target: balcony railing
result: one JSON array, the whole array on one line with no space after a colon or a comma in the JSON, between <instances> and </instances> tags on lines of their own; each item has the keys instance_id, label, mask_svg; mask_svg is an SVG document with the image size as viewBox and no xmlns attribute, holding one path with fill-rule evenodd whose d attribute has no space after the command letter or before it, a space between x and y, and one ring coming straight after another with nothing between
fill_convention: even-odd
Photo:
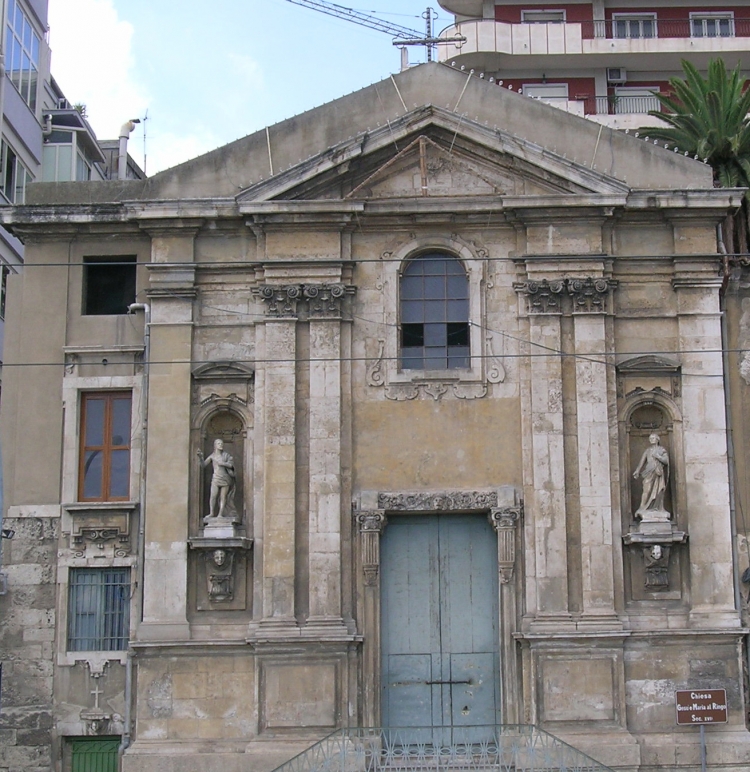
<instances>
[{"instance_id":1,"label":"balcony railing","mask_svg":"<svg viewBox=\"0 0 750 772\"><path fill-rule=\"evenodd\" d=\"M573 22L511 23L486 20L473 20L461 22L444 30L440 37L462 36L467 40L460 44L447 44L437 47L440 61L449 61L456 57L469 54L492 52L511 55L584 54L602 56L667 52L690 53L701 51L711 52L720 47L724 50L745 51L749 48L750 19L707 17L685 20L648 20L640 19Z\"/></svg>"},{"instance_id":2,"label":"balcony railing","mask_svg":"<svg viewBox=\"0 0 750 772\"><path fill-rule=\"evenodd\" d=\"M613 772L609 768L550 734L530 725L502 725L486 727L374 728L349 728L334 733L278 768L273 772L433 772L562 772Z\"/></svg>"},{"instance_id":3,"label":"balcony railing","mask_svg":"<svg viewBox=\"0 0 750 772\"><path fill-rule=\"evenodd\" d=\"M629 40L640 39L702 38L750 37L750 19L738 19L706 16L685 20L631 19L618 19L602 21L589 21L579 22L583 39L598 39L596 38Z\"/></svg>"},{"instance_id":4,"label":"balcony railing","mask_svg":"<svg viewBox=\"0 0 750 772\"><path fill-rule=\"evenodd\" d=\"M567 112L583 115L646 115L651 110L660 110L659 100L653 96L626 96L612 95L610 96L588 96L571 99L563 97L541 97L540 100Z\"/></svg>"}]
</instances>

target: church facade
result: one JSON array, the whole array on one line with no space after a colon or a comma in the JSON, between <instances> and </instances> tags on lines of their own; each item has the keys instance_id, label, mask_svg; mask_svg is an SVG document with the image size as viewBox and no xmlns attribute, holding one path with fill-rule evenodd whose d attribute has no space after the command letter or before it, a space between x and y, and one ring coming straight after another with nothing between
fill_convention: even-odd
<instances>
[{"instance_id":1,"label":"church facade","mask_svg":"<svg viewBox=\"0 0 750 772\"><path fill-rule=\"evenodd\" d=\"M122 756L122 770L271 770L318 739L342 727L537 725L618 770L694 769L701 762L697 728L676 726L675 690L725 689L729 722L706 728L709 768L741 770L750 763L741 575L748 553L734 514L738 480L729 474L726 405L730 391L740 422L745 397L741 354L726 379L722 297L733 287L730 332L741 335L744 284L718 252L717 227L739 203L743 191L714 189L707 165L564 113L445 66L417 67L144 181L36 185L31 201L4 220L25 243L28 269L12 286L2 415L5 473L7 594L0 598L5 749L30 769L81 769L86 752Z\"/></svg>"}]
</instances>

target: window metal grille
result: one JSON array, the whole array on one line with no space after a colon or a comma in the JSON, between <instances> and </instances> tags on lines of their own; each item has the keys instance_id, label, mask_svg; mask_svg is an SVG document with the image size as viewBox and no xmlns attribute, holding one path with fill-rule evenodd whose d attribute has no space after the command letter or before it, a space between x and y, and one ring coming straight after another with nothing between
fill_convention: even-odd
<instances>
[{"instance_id":1,"label":"window metal grille","mask_svg":"<svg viewBox=\"0 0 750 772\"><path fill-rule=\"evenodd\" d=\"M469 287L468 278L460 261L452 256L440 253L428 253L411 260L404 271L400 280L401 338L401 368L406 369L449 369L469 367L470 346L469 323Z\"/></svg>"},{"instance_id":2,"label":"window metal grille","mask_svg":"<svg viewBox=\"0 0 750 772\"><path fill-rule=\"evenodd\" d=\"M71 772L118 772L118 748L120 744L120 738L104 738L100 739L82 738L70 739L71 753Z\"/></svg>"},{"instance_id":3,"label":"window metal grille","mask_svg":"<svg viewBox=\"0 0 750 772\"><path fill-rule=\"evenodd\" d=\"M102 568L88 569L71 569L69 578L68 651L121 651L127 649L129 634L130 571L126 568Z\"/></svg>"}]
</instances>

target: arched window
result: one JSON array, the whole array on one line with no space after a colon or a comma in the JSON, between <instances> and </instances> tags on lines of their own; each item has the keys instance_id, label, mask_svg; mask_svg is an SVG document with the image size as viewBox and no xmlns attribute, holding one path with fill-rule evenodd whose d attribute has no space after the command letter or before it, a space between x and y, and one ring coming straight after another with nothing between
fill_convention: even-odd
<instances>
[{"instance_id":1,"label":"arched window","mask_svg":"<svg viewBox=\"0 0 750 772\"><path fill-rule=\"evenodd\" d=\"M444 253L434 252L423 254L409 261L400 279L401 369L436 370L470 368L469 301L469 282L465 271L459 259Z\"/></svg>"}]
</instances>

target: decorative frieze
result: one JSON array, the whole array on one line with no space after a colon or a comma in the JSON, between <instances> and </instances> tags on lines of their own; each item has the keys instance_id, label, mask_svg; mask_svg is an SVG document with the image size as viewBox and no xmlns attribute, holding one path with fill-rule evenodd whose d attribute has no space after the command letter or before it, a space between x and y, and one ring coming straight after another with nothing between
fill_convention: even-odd
<instances>
[{"instance_id":1,"label":"decorative frieze","mask_svg":"<svg viewBox=\"0 0 750 772\"><path fill-rule=\"evenodd\" d=\"M340 319L342 315L342 308L343 300L348 296L355 294L357 288L341 283L327 284L264 285L254 290L254 294L266 303L266 313L267 317L286 318L297 318L300 302L306 302L308 314L312 318L321 318Z\"/></svg>"},{"instance_id":2,"label":"decorative frieze","mask_svg":"<svg viewBox=\"0 0 750 772\"><path fill-rule=\"evenodd\" d=\"M572 313L606 313L609 292L617 286L617 282L609 279L587 277L583 278L570 278L551 280L536 280L513 284L516 291L526 296L528 314L559 314L563 312L563 299L566 294L572 299Z\"/></svg>"},{"instance_id":3,"label":"decorative frieze","mask_svg":"<svg viewBox=\"0 0 750 772\"><path fill-rule=\"evenodd\" d=\"M497 534L498 540L498 573L501 584L509 584L513 577L516 555L516 529L522 515L522 506L504 507L491 509L488 517L490 522Z\"/></svg>"},{"instance_id":4,"label":"decorative frieze","mask_svg":"<svg viewBox=\"0 0 750 772\"><path fill-rule=\"evenodd\" d=\"M378 507L390 511L422 511L426 512L487 510L498 506L498 495L496 491L450 491L442 492L378 493Z\"/></svg>"},{"instance_id":5,"label":"decorative frieze","mask_svg":"<svg viewBox=\"0 0 750 772\"><path fill-rule=\"evenodd\" d=\"M73 504L64 506L71 519L70 534L70 547L75 557L85 557L88 546L95 547L98 554L110 557L122 558L131 555L131 534L133 530L132 520L137 504L130 502L109 503Z\"/></svg>"}]
</instances>

